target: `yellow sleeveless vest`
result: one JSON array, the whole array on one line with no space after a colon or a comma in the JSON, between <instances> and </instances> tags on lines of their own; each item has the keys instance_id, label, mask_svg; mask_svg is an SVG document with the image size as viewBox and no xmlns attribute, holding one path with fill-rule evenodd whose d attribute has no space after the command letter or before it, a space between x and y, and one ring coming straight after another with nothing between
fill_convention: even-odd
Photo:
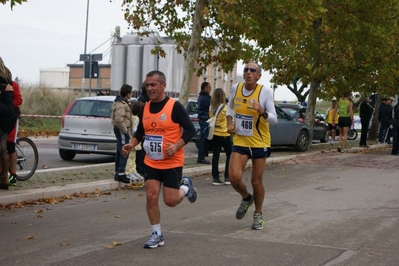
<instances>
[{"instance_id":1,"label":"yellow sleeveless vest","mask_svg":"<svg viewBox=\"0 0 399 266\"><path fill-rule=\"evenodd\" d=\"M264 148L271 147L271 140L269 128L269 125L263 117L264 116L259 115L257 111L253 109L251 102L254 100L259 101L261 91L263 86L258 84L254 91L249 96L245 96L242 94L244 83L239 83L236 92L234 99L234 108L235 114L234 119L236 132L233 136L233 145L238 146L256 148Z\"/></svg>"}]
</instances>

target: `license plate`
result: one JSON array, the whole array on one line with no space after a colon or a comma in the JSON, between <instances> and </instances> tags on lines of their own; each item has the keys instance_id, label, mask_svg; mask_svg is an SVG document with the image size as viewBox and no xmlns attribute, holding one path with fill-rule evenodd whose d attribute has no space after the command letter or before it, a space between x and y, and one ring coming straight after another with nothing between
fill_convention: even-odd
<instances>
[{"instance_id":1,"label":"license plate","mask_svg":"<svg viewBox=\"0 0 399 266\"><path fill-rule=\"evenodd\" d=\"M80 150L85 150L96 151L97 149L97 145L93 144L87 144L73 143L72 146L73 149Z\"/></svg>"}]
</instances>

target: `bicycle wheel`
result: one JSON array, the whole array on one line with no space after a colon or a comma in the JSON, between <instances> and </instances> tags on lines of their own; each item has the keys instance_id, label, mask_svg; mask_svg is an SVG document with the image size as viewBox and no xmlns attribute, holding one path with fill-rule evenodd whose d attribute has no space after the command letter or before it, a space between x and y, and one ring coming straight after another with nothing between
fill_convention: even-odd
<instances>
[{"instance_id":1,"label":"bicycle wheel","mask_svg":"<svg viewBox=\"0 0 399 266\"><path fill-rule=\"evenodd\" d=\"M17 164L16 178L20 181L25 181L31 177L35 172L37 168L39 158L38 151L36 146L32 140L28 138L18 138L16 142Z\"/></svg>"}]
</instances>

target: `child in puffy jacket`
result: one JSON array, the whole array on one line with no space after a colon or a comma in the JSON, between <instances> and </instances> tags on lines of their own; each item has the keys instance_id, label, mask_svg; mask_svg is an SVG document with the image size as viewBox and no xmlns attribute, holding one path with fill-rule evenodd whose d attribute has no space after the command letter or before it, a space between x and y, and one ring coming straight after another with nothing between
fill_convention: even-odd
<instances>
[{"instance_id":1,"label":"child in puffy jacket","mask_svg":"<svg viewBox=\"0 0 399 266\"><path fill-rule=\"evenodd\" d=\"M126 166L126 174L128 178L132 181L133 185L142 186L144 185L144 177L140 175L137 171L136 166L136 151L142 149L141 144L139 144L130 152L128 158ZM132 139L137 128L139 121L138 115L141 109L144 105L144 103L140 101L135 101L132 106L132 130L129 131L130 139Z\"/></svg>"}]
</instances>

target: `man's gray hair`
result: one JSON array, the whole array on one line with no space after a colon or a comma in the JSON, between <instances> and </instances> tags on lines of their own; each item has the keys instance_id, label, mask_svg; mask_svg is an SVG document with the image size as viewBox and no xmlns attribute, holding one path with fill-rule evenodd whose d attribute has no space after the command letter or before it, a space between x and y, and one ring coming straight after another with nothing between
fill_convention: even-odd
<instances>
[{"instance_id":1,"label":"man's gray hair","mask_svg":"<svg viewBox=\"0 0 399 266\"><path fill-rule=\"evenodd\" d=\"M261 65L254 61L250 61L246 64L253 63L251 64L256 64L258 67L258 73L262 74L262 70Z\"/></svg>"}]
</instances>

